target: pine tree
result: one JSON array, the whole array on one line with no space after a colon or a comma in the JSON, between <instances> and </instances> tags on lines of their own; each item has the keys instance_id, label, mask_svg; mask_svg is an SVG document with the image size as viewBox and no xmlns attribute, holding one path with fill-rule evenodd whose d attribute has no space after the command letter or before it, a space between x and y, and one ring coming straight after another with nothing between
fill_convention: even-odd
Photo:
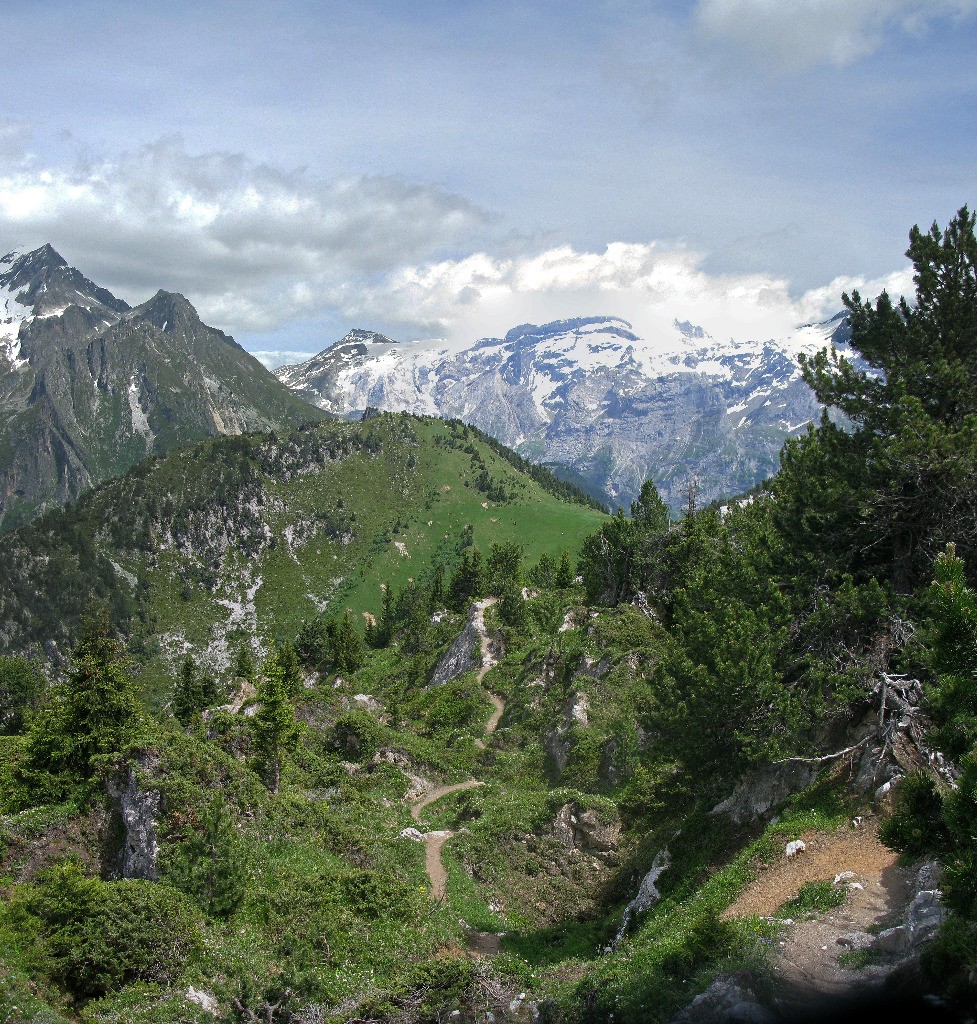
<instances>
[{"instance_id":1,"label":"pine tree","mask_svg":"<svg viewBox=\"0 0 977 1024\"><path fill-rule=\"evenodd\" d=\"M303 682L300 664L294 646L286 641L276 644L283 676L289 695L294 698L298 695L302 688Z\"/></svg>"},{"instance_id":2,"label":"pine tree","mask_svg":"<svg viewBox=\"0 0 977 1024\"><path fill-rule=\"evenodd\" d=\"M336 670L349 673L354 672L361 667L365 659L365 649L363 641L353 623L351 613L347 609L338 627L335 637L333 659L333 664Z\"/></svg>"},{"instance_id":3,"label":"pine tree","mask_svg":"<svg viewBox=\"0 0 977 1024\"><path fill-rule=\"evenodd\" d=\"M934 724L932 738L937 748L955 761L977 747L977 594L965 584L964 562L957 556L953 545L936 559L934 582L929 591L930 616L921 633L927 648L927 662L935 680L927 688L927 710Z\"/></svg>"},{"instance_id":4,"label":"pine tree","mask_svg":"<svg viewBox=\"0 0 977 1024\"><path fill-rule=\"evenodd\" d=\"M522 545L513 542L502 544L492 542L485 572L486 581L484 586L489 593L500 595L506 587L520 585L522 580L521 564L524 550Z\"/></svg>"},{"instance_id":5,"label":"pine tree","mask_svg":"<svg viewBox=\"0 0 977 1024\"><path fill-rule=\"evenodd\" d=\"M0 657L0 734L15 734L22 730L30 712L38 706L46 685L45 677L35 663L21 657Z\"/></svg>"},{"instance_id":6,"label":"pine tree","mask_svg":"<svg viewBox=\"0 0 977 1024\"><path fill-rule=\"evenodd\" d=\"M464 612L472 599L482 596L485 584L485 575L483 557L478 549L473 549L471 553L465 552L453 575L449 586L448 597L449 606L453 611Z\"/></svg>"},{"instance_id":7,"label":"pine tree","mask_svg":"<svg viewBox=\"0 0 977 1024\"><path fill-rule=\"evenodd\" d=\"M177 679L172 702L172 709L174 717L185 727L189 724L197 709L198 703L196 667L192 657L188 653L183 662Z\"/></svg>"},{"instance_id":8,"label":"pine tree","mask_svg":"<svg viewBox=\"0 0 977 1024\"><path fill-rule=\"evenodd\" d=\"M534 586L547 589L554 585L556 570L556 566L551 556L544 552L540 557L538 562L530 571L529 576L529 580Z\"/></svg>"},{"instance_id":9,"label":"pine tree","mask_svg":"<svg viewBox=\"0 0 977 1024\"><path fill-rule=\"evenodd\" d=\"M564 549L562 553L560 562L557 569L554 582L556 587L560 589L565 589L573 586L574 580L574 576L573 569L568 551Z\"/></svg>"},{"instance_id":10,"label":"pine tree","mask_svg":"<svg viewBox=\"0 0 977 1024\"><path fill-rule=\"evenodd\" d=\"M395 593L389 580L384 586L381 615L376 632L376 646L382 648L388 647L393 637L395 625Z\"/></svg>"},{"instance_id":11,"label":"pine tree","mask_svg":"<svg viewBox=\"0 0 977 1024\"><path fill-rule=\"evenodd\" d=\"M33 788L35 798L43 800L64 792L70 785L91 780L105 763L139 741L143 724L123 644L115 635L105 613L95 613L84 621L82 635L73 653L71 669L64 684L54 688L32 723L20 776Z\"/></svg>"},{"instance_id":12,"label":"pine tree","mask_svg":"<svg viewBox=\"0 0 977 1024\"><path fill-rule=\"evenodd\" d=\"M235 677L244 679L251 683L255 683L255 667L250 644L246 639L241 641L235 660L234 671Z\"/></svg>"},{"instance_id":13,"label":"pine tree","mask_svg":"<svg viewBox=\"0 0 977 1024\"><path fill-rule=\"evenodd\" d=\"M854 429L845 430L824 418L819 428L787 447L775 486L777 511L783 535L796 538L808 565L804 571L823 580L825 571L850 572L860 579L887 575L898 592L907 593L926 580L936 554L952 540L970 565L977 554L977 241L974 216L964 206L943 232L934 224L928 233L913 227L907 254L914 266L915 305L903 299L895 305L885 292L873 303L863 302L858 293L843 296L851 321L851 345L868 365L864 370L832 350L803 360L805 378L821 402L844 413Z\"/></svg>"},{"instance_id":14,"label":"pine tree","mask_svg":"<svg viewBox=\"0 0 977 1024\"><path fill-rule=\"evenodd\" d=\"M504 588L499 598L498 608L500 617L505 624L515 628L522 628L527 622L526 602L519 587L510 585Z\"/></svg>"},{"instance_id":15,"label":"pine tree","mask_svg":"<svg viewBox=\"0 0 977 1024\"><path fill-rule=\"evenodd\" d=\"M256 746L271 792L277 794L280 786L282 757L295 746L299 735L298 725L277 649L273 647L264 664L258 690L259 708L252 721Z\"/></svg>"},{"instance_id":16,"label":"pine tree","mask_svg":"<svg viewBox=\"0 0 977 1024\"><path fill-rule=\"evenodd\" d=\"M433 573L430 590L430 595L428 604L430 613L443 607L445 600L445 570L443 565L439 563L435 567Z\"/></svg>"},{"instance_id":17,"label":"pine tree","mask_svg":"<svg viewBox=\"0 0 977 1024\"><path fill-rule=\"evenodd\" d=\"M175 847L166 871L166 880L193 897L208 915L218 918L227 918L239 906L245 893L248 876L248 865L245 847L229 814L223 796L218 793L210 799L184 841Z\"/></svg>"}]
</instances>

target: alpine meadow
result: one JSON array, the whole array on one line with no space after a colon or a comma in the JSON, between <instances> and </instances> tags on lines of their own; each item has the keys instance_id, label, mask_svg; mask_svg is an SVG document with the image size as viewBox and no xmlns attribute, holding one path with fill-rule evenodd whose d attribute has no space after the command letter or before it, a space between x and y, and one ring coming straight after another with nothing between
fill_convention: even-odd
<instances>
[{"instance_id":1,"label":"alpine meadow","mask_svg":"<svg viewBox=\"0 0 977 1024\"><path fill-rule=\"evenodd\" d=\"M947 1007L972 1005L977 957L977 735L974 499L977 483L977 239L966 207L945 228L911 232L916 302L845 298L856 362L830 349L802 359L804 379L825 409L821 422L784 446L779 472L743 497L671 513L649 480L627 512L606 513L596 501L461 422L388 413L200 442L148 461L6 535L3 551L3 913L0 931L5 1019L59 1022L532 1020L721 1020L735 1007L786 1019L815 1009L811 1001L898 992L904 999L935 992ZM804 953L805 930L840 938L812 979L777 967Z\"/></svg>"},{"instance_id":2,"label":"alpine meadow","mask_svg":"<svg viewBox=\"0 0 977 1024\"><path fill-rule=\"evenodd\" d=\"M800 1024L977 1018L977 0L838 0L440 4L173 1L167 5L17 0L4 10L4 97L0 105L0 1024Z\"/></svg>"}]
</instances>

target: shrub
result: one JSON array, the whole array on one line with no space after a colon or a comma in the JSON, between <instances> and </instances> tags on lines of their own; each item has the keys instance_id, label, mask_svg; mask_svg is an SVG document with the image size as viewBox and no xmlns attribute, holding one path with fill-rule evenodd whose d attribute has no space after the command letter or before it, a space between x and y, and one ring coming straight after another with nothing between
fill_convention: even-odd
<instances>
[{"instance_id":1,"label":"shrub","mask_svg":"<svg viewBox=\"0 0 977 1024\"><path fill-rule=\"evenodd\" d=\"M833 885L830 880L806 882L801 888L795 898L786 902L782 908L782 913L786 916L798 918L808 915L823 913L842 905L845 901L846 895L844 890Z\"/></svg>"},{"instance_id":2,"label":"shrub","mask_svg":"<svg viewBox=\"0 0 977 1024\"><path fill-rule=\"evenodd\" d=\"M16 886L8 911L15 928L33 943L38 965L45 974L77 998L86 999L102 995L136 981L169 983L178 977L200 945L199 924L191 904L180 892L165 884L131 880L109 883L85 877L78 863L68 861L41 872L35 883Z\"/></svg>"},{"instance_id":3,"label":"shrub","mask_svg":"<svg viewBox=\"0 0 977 1024\"><path fill-rule=\"evenodd\" d=\"M5 657L0 657L0 734L14 734L23 730L26 714L38 705L45 686L45 678L36 664L22 657Z\"/></svg>"}]
</instances>

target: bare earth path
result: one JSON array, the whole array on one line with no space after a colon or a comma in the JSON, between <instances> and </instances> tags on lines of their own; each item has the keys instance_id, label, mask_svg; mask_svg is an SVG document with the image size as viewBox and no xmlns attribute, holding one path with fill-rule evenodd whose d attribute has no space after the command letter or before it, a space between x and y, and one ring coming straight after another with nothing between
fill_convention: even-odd
<instances>
[{"instance_id":1,"label":"bare earth path","mask_svg":"<svg viewBox=\"0 0 977 1024\"><path fill-rule=\"evenodd\" d=\"M425 833L423 837L425 848L425 869L431 883L430 897L436 901L442 900L446 893L447 874L442 861L441 852L443 845L453 834L449 829ZM494 597L477 602L473 623L480 637L481 666L477 678L480 685L486 675L497 663L484 621L484 611L496 602ZM463 782L439 787L430 791L412 804L410 809L412 818L419 823L423 809L432 803L452 793L485 785L481 781L470 779ZM488 737L495 731L505 708L504 702L496 694L488 693L495 709L485 726L485 733ZM484 739L477 739L475 745L484 750L487 744Z\"/></svg>"},{"instance_id":2,"label":"bare earth path","mask_svg":"<svg viewBox=\"0 0 977 1024\"><path fill-rule=\"evenodd\" d=\"M808 848L791 859L782 858L756 878L722 916L729 918L753 915L768 917L775 915L784 902L794 897L805 882L831 880L845 872L851 872L845 904L811 919L795 922L783 936L773 964L773 1008L785 1019L824 1006L833 999L870 994L881 986L887 969L882 965L869 965L847 970L837 958L852 948L851 939L898 923L910 897L910 873L898 864L896 855L878 840L876 819L868 818L858 830L839 833L810 832L802 836Z\"/></svg>"}]
</instances>

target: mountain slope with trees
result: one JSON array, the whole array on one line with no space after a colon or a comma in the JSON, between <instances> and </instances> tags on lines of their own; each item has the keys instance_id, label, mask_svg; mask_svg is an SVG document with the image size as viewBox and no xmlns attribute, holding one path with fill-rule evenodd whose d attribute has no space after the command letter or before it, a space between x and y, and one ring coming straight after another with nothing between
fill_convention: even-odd
<instances>
[{"instance_id":1,"label":"mountain slope with trees","mask_svg":"<svg viewBox=\"0 0 977 1024\"><path fill-rule=\"evenodd\" d=\"M851 975L850 995L896 991L900 1006L927 1013L923 996L940 996L948 1020L972 1013L977 955L974 854L977 627L972 537L971 362L977 351L977 239L966 207L947 228L911 234L919 301L913 306L846 298L864 371L830 351L807 361L810 386L853 421L848 435L825 421L785 447L781 470L768 487L726 507L693 505L678 522L647 483L625 517L559 502L560 516L578 532L532 523L546 503L469 427L395 415L286 435L214 441L195 450L202 467L215 447L235 444L247 500L226 503L227 527L164 506L172 482L165 460L104 489L132 514L124 529L162 557L144 576L132 560L118 565L151 591L175 553L214 563L228 535L268 573L270 541L301 520L266 515L275 487L315 479L315 508L340 478L309 468L312 450L329 452L333 470L367 456L385 472L356 475L375 506L398 511L363 579L319 614L280 595L242 624L236 656L214 671L211 635L189 628L205 607L191 591L179 658L160 663L149 618L116 616L129 632L128 656L104 618L85 622L47 692L12 654L0 662L5 728L0 746L2 867L7 886L0 918L1 998L48 1022L263 1020L278 1024L511 1020L579 1024L627 1020L711 1022L749 1014L841 1013L836 991L796 988L777 968L782 942L854 900L843 863L788 890L772 914L736 904L779 865L804 862L805 845L856 851L879 835L903 856L901 902L813 952ZM78 531L35 563L70 565L87 530L106 512L98 491L82 503ZM445 530L457 495L505 531ZM431 835L447 879L444 900L431 900L424 850ZM125 557L107 529L90 539L92 565ZM453 543L424 545L418 521L403 522L406 501ZM23 556L44 537L45 520L15 534ZM218 599L239 606L221 577ZM161 506L141 525L150 495ZM421 490L405 474L412 455ZM441 458L427 464L423 438Z\"/></svg>"},{"instance_id":2,"label":"mountain slope with trees","mask_svg":"<svg viewBox=\"0 0 977 1024\"><path fill-rule=\"evenodd\" d=\"M30 521L46 508L73 500L90 487L118 475L141 460L213 436L286 427L321 420L324 416L301 401L230 337L202 323L192 305L181 295L162 291L134 309L87 279L48 245L24 254L12 253L0 259L0 531Z\"/></svg>"}]
</instances>

